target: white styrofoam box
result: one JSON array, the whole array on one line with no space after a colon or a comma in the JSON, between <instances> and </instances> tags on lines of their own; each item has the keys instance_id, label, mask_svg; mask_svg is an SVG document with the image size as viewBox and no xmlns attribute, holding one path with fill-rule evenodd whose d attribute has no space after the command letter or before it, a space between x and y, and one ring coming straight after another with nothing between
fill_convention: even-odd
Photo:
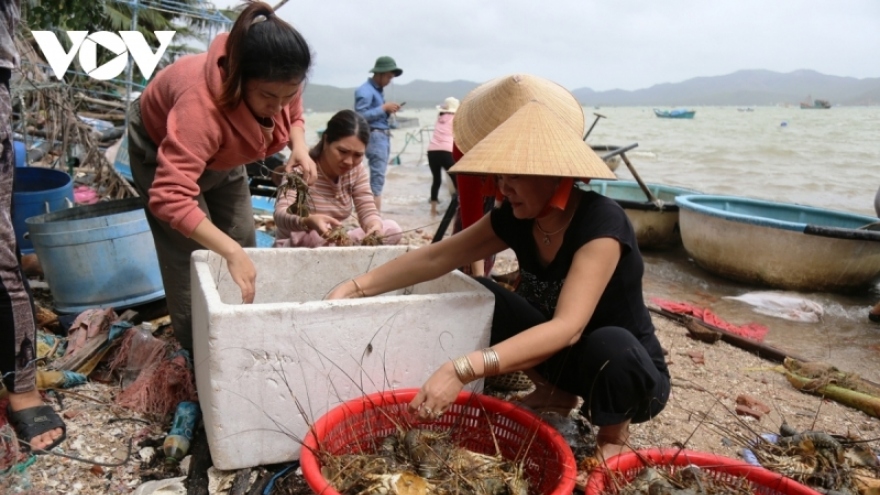
<instances>
[{"instance_id":1,"label":"white styrofoam box","mask_svg":"<svg viewBox=\"0 0 880 495\"><path fill-rule=\"evenodd\" d=\"M479 283L457 271L399 291L368 298L331 301L321 300L338 284L395 258L412 248L405 246L299 249L247 249L258 271L255 304L242 305L240 289L231 279L224 259L211 251L197 251L192 258L192 300L195 376L214 467L225 470L291 461L299 457L300 445L311 423L342 402L373 392L421 386L441 364L462 354L488 345L495 297Z\"/></svg>"}]
</instances>

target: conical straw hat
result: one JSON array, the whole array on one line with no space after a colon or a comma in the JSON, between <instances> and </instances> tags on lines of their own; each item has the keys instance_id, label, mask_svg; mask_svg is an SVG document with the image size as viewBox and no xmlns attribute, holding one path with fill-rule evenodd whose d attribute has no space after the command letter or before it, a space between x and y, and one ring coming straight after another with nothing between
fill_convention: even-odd
<instances>
[{"instance_id":1,"label":"conical straw hat","mask_svg":"<svg viewBox=\"0 0 880 495\"><path fill-rule=\"evenodd\" d=\"M601 158L582 140L580 133L567 124L543 102L533 101L526 104L485 137L460 159L448 172L455 173L526 175L583 178L617 179Z\"/></svg>"},{"instance_id":2,"label":"conical straw hat","mask_svg":"<svg viewBox=\"0 0 880 495\"><path fill-rule=\"evenodd\" d=\"M540 101L553 111L557 113L565 124L571 126L579 136L584 134L584 118L582 106L572 94L563 87L553 82L536 76L525 74L515 74L494 79L481 85L470 92L461 103L453 123L453 134L456 145L462 153L468 153L477 143L528 102L534 100Z\"/></svg>"}]
</instances>

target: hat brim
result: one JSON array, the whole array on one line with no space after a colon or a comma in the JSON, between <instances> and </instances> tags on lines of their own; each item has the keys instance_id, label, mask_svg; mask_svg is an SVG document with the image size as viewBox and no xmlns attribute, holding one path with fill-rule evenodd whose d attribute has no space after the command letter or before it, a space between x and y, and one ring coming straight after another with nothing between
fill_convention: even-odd
<instances>
[{"instance_id":1,"label":"hat brim","mask_svg":"<svg viewBox=\"0 0 880 495\"><path fill-rule=\"evenodd\" d=\"M436 106L437 110L441 111L439 112L455 114L457 110L457 108L455 109L451 109L445 108L441 106Z\"/></svg>"},{"instance_id":2,"label":"hat brim","mask_svg":"<svg viewBox=\"0 0 880 495\"><path fill-rule=\"evenodd\" d=\"M393 73L395 77L402 76L403 70L399 68L385 68L375 67L369 71L374 74L385 73L389 73L387 72Z\"/></svg>"},{"instance_id":3,"label":"hat brim","mask_svg":"<svg viewBox=\"0 0 880 495\"><path fill-rule=\"evenodd\" d=\"M533 101L526 104L473 147L450 169L449 173L519 175L606 179L617 179L605 163L582 139L573 127L541 102Z\"/></svg>"}]
</instances>

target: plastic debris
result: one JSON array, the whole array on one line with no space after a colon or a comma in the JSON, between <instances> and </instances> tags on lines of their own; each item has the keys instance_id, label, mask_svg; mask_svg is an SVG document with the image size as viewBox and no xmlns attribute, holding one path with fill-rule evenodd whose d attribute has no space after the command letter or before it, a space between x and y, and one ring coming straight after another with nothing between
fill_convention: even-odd
<instances>
[{"instance_id":1,"label":"plastic debris","mask_svg":"<svg viewBox=\"0 0 880 495\"><path fill-rule=\"evenodd\" d=\"M170 431L163 444L163 448L166 458L166 462L178 462L184 458L188 452L193 435L200 413L199 405L195 402L189 401L183 401L178 405Z\"/></svg>"},{"instance_id":2,"label":"plastic debris","mask_svg":"<svg viewBox=\"0 0 880 495\"><path fill-rule=\"evenodd\" d=\"M824 309L822 305L795 292L773 291L758 291L743 294L739 296L727 296L723 298L738 301L753 306L753 312L799 322L819 322L824 315Z\"/></svg>"},{"instance_id":3,"label":"plastic debris","mask_svg":"<svg viewBox=\"0 0 880 495\"><path fill-rule=\"evenodd\" d=\"M148 322L143 322L139 328L135 329L131 332L130 342L125 367L122 373L122 389L129 387L136 380L143 369L157 363L152 362L156 353L163 353L164 349L164 345L160 340L153 337L152 332L152 325Z\"/></svg>"},{"instance_id":4,"label":"plastic debris","mask_svg":"<svg viewBox=\"0 0 880 495\"><path fill-rule=\"evenodd\" d=\"M87 376L83 374L71 371L63 370L58 371L53 370L37 369L37 388L41 390L45 390L57 388L70 388L84 384L87 380Z\"/></svg>"},{"instance_id":5,"label":"plastic debris","mask_svg":"<svg viewBox=\"0 0 880 495\"><path fill-rule=\"evenodd\" d=\"M149 481L137 487L132 495L185 495L187 490L184 484L186 477L179 477L159 480Z\"/></svg>"}]
</instances>

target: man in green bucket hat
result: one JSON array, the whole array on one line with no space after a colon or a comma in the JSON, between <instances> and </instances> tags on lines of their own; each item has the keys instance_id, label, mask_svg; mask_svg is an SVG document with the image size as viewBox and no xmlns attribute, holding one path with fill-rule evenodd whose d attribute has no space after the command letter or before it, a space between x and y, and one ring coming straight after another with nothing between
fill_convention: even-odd
<instances>
[{"instance_id":1,"label":"man in green bucket hat","mask_svg":"<svg viewBox=\"0 0 880 495\"><path fill-rule=\"evenodd\" d=\"M370 137L366 152L369 164L370 174L370 184L377 209L381 210L381 195L385 180L385 176L390 154L390 126L388 120L389 116L397 112L403 105L393 102L384 102L383 88L390 84L393 78L401 75L403 71L391 56L379 56L370 72L374 74L355 91L355 111L364 117L370 126Z\"/></svg>"}]
</instances>

